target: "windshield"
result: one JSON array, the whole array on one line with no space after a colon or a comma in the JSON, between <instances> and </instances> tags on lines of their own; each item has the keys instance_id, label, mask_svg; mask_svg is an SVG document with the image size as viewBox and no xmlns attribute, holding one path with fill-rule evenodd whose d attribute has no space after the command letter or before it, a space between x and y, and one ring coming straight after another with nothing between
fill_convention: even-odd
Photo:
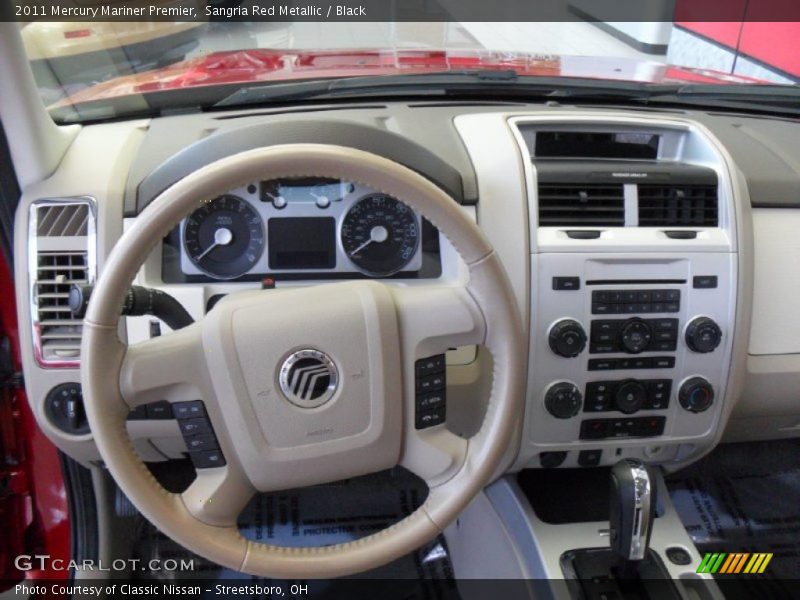
<instances>
[{"instance_id":1,"label":"windshield","mask_svg":"<svg viewBox=\"0 0 800 600\"><path fill-rule=\"evenodd\" d=\"M368 76L373 93L394 91L377 85L384 81L399 85L398 76L441 73L494 72L525 79L601 80L607 94L617 83L636 82L643 85L707 86L774 91L776 83L794 92L800 77L800 23L728 22L604 22L591 19L551 22L235 22L227 18L239 3L228 0L208 3L217 13L196 22L104 22L96 21L32 22L20 25L24 46L43 100L57 121L71 122L152 114L169 110L188 110L284 99L285 84ZM248 89L284 83L280 94L253 96ZM433 85L444 88L447 82L417 79L412 94L420 94ZM358 85L347 85L347 98L357 97L361 90ZM499 84L485 78L480 81L484 87ZM291 98L304 99L302 88Z\"/></svg>"}]
</instances>

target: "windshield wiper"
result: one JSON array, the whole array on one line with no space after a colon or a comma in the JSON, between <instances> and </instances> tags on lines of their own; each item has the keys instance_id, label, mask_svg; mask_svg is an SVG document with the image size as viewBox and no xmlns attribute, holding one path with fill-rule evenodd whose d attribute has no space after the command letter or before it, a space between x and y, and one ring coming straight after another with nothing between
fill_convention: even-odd
<instances>
[{"instance_id":1,"label":"windshield wiper","mask_svg":"<svg viewBox=\"0 0 800 600\"><path fill-rule=\"evenodd\" d=\"M765 84L660 84L561 77L520 76L513 70L494 70L487 69L384 76L362 76L276 83L258 86L244 87L214 104L212 108L227 108L257 104L313 100L332 100L344 98L461 95L490 95L497 99L513 96L515 100L536 101L557 101L567 100L579 102L619 103L659 106L678 106L746 112L757 110L793 116L800 114L800 89L793 86Z\"/></svg>"},{"instance_id":2,"label":"windshield wiper","mask_svg":"<svg viewBox=\"0 0 800 600\"><path fill-rule=\"evenodd\" d=\"M462 93L481 93L494 92L519 94L540 99L582 98L587 99L643 99L654 93L675 93L680 87L671 85L661 86L631 82L614 82L608 83L594 79L575 79L559 77L521 77L513 70L494 70L486 69L400 75L362 76L290 82L244 87L214 104L212 108L221 108L275 102L329 99L375 95L389 96L398 95L442 95Z\"/></svg>"}]
</instances>

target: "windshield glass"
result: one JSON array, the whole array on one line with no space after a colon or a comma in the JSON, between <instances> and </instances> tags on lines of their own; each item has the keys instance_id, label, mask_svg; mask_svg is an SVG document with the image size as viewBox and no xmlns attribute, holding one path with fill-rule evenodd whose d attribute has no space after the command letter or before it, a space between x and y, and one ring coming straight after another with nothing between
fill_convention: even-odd
<instances>
[{"instance_id":1,"label":"windshield glass","mask_svg":"<svg viewBox=\"0 0 800 600\"><path fill-rule=\"evenodd\" d=\"M369 76L388 76L411 75L474 71L512 72L523 78L602 79L605 88L616 83L669 84L684 86L718 84L764 90L764 83L784 85L793 90L800 79L800 23L730 22L605 22L588 20L552 22L232 22L222 12L199 22L102 22L96 21L32 22L20 25L24 45L43 99L57 121L68 122L137 116L165 111L237 104L243 89L302 81ZM210 2L219 11L232 10L238 2ZM347 86L349 99L358 95L358 86Z\"/></svg>"}]
</instances>

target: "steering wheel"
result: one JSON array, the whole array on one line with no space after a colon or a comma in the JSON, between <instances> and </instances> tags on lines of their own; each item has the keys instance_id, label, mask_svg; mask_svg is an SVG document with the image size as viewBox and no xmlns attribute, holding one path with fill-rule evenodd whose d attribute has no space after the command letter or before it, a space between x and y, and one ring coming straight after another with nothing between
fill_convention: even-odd
<instances>
[{"instance_id":1,"label":"steering wheel","mask_svg":"<svg viewBox=\"0 0 800 600\"><path fill-rule=\"evenodd\" d=\"M522 416L525 348L521 320L505 270L485 236L449 196L427 179L401 165L370 153L333 145L295 144L256 149L231 156L203 167L168 188L143 211L113 249L98 280L84 320L81 377L86 411L98 450L119 487L150 522L184 547L221 565L257 576L286 578L333 577L363 572L401 557L435 538L492 478L517 435ZM401 200L424 215L448 238L470 270L468 285L387 285L369 280L282 289L243 291L227 295L201 321L178 331L127 347L119 338L120 307L132 281L151 251L177 223L200 204L250 182L289 177L325 177L360 183ZM254 493L308 486L384 470L400 464L425 480L430 490L426 500L415 512L388 528L356 541L323 547L287 548L245 540L236 526L237 517ZM208 418L224 458L223 465L197 469L196 479L180 494L166 492L136 454L126 430L126 417L136 406L164 399ZM466 440L442 426L415 428L415 362L455 346L483 344L493 355L493 382L481 430Z\"/></svg>"}]
</instances>

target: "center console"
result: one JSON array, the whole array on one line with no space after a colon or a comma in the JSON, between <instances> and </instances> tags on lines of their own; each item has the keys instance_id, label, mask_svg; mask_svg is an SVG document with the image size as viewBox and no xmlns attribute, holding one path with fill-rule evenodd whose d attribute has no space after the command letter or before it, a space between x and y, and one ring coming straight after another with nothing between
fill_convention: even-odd
<instances>
[{"instance_id":1,"label":"center console","mask_svg":"<svg viewBox=\"0 0 800 600\"><path fill-rule=\"evenodd\" d=\"M522 158L526 179L530 225L530 356L526 419L518 467L565 467L611 465L622 458L638 458L654 464L686 460L712 444L725 402L736 304L737 246L730 178L711 138L689 124L633 119L588 120L584 118L520 117L510 121Z\"/></svg>"}]
</instances>

